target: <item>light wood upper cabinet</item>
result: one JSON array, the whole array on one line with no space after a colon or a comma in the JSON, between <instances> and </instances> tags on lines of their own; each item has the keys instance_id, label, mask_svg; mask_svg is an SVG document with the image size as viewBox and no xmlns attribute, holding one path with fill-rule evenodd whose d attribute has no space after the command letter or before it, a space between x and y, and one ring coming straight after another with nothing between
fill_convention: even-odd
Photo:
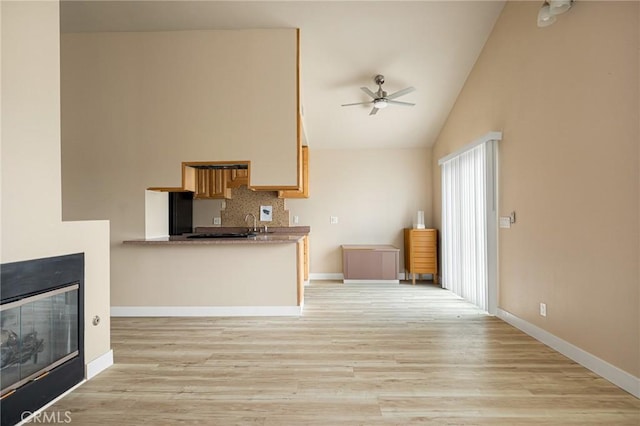
<instances>
[{"instance_id":1,"label":"light wood upper cabinet","mask_svg":"<svg viewBox=\"0 0 640 426\"><path fill-rule=\"evenodd\" d=\"M302 146L301 149L302 160L301 163L301 190L281 190L278 194L279 198L309 198L309 151L308 146Z\"/></svg>"},{"instance_id":2,"label":"light wood upper cabinet","mask_svg":"<svg viewBox=\"0 0 640 426\"><path fill-rule=\"evenodd\" d=\"M212 169L201 168L197 169L196 168L197 180L194 196L195 199L212 199L231 198L231 190L227 186L227 179L228 171L223 169Z\"/></svg>"},{"instance_id":3,"label":"light wood upper cabinet","mask_svg":"<svg viewBox=\"0 0 640 426\"><path fill-rule=\"evenodd\" d=\"M244 185L248 187L249 181L249 171L246 169L232 169L227 171L227 175L226 182L227 188L237 188Z\"/></svg>"},{"instance_id":4,"label":"light wood upper cabinet","mask_svg":"<svg viewBox=\"0 0 640 426\"><path fill-rule=\"evenodd\" d=\"M246 185L252 189L261 190L250 185L251 179L251 162L247 161L225 162L210 161L212 162L201 161L203 162L182 162L182 187L157 187L147 188L151 190L175 192L186 191L194 192L194 199L212 199L231 198L231 189ZM270 191L277 190L279 198L309 198L309 151L308 146L302 146L300 150L299 173L299 189L285 189L271 188Z\"/></svg>"},{"instance_id":5,"label":"light wood upper cabinet","mask_svg":"<svg viewBox=\"0 0 640 426\"><path fill-rule=\"evenodd\" d=\"M182 167L182 188L188 191L195 192L197 183L198 182L197 169L193 167L185 165L183 162Z\"/></svg>"},{"instance_id":6,"label":"light wood upper cabinet","mask_svg":"<svg viewBox=\"0 0 640 426\"><path fill-rule=\"evenodd\" d=\"M182 187L172 189L174 190L194 192L194 199L218 199L231 198L231 189L248 183L249 177L249 169L236 169L214 168L223 166L227 163L208 162L182 163ZM148 188L155 190L173 190L170 188ZM248 162L244 162L242 167L248 167Z\"/></svg>"}]
</instances>

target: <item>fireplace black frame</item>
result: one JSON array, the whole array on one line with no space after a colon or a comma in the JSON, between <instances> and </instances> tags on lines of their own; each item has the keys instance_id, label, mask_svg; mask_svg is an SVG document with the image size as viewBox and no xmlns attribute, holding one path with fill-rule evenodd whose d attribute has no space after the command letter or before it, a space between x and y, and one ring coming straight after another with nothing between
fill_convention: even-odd
<instances>
[{"instance_id":1,"label":"fireplace black frame","mask_svg":"<svg viewBox=\"0 0 640 426\"><path fill-rule=\"evenodd\" d=\"M0 424L5 425L14 425L25 419L28 414L36 411L71 388L84 380L85 373L84 352L84 252L68 255L2 264L0 268L0 303L4 304L66 286L73 283L78 283L78 355L50 370L47 374L27 383L0 399Z\"/></svg>"}]
</instances>

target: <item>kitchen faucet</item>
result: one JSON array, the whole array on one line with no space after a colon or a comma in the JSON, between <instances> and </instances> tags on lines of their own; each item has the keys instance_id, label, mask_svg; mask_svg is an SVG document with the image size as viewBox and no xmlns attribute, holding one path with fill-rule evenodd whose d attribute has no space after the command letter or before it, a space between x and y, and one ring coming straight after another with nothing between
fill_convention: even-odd
<instances>
[{"instance_id":1,"label":"kitchen faucet","mask_svg":"<svg viewBox=\"0 0 640 426\"><path fill-rule=\"evenodd\" d=\"M256 216L252 213L250 213L246 215L244 220L245 220L246 223L249 217L253 217L253 232L256 232L257 230L257 221Z\"/></svg>"}]
</instances>

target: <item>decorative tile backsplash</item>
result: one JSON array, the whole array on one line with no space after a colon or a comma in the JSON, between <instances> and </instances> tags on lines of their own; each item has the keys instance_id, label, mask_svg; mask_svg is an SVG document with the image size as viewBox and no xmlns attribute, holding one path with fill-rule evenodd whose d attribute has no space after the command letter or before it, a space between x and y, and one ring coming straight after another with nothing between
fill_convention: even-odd
<instances>
[{"instance_id":1,"label":"decorative tile backsplash","mask_svg":"<svg viewBox=\"0 0 640 426\"><path fill-rule=\"evenodd\" d=\"M256 216L258 226L278 227L289 226L289 211L285 209L285 199L279 199L277 191L254 191L250 190L245 185L240 187L233 189L231 199L226 199L224 208L220 212L221 216L222 226L229 227L235 227L252 226L253 218L245 219L246 215L250 213ZM272 206L271 213L272 221L260 221L260 210L261 206Z\"/></svg>"}]
</instances>

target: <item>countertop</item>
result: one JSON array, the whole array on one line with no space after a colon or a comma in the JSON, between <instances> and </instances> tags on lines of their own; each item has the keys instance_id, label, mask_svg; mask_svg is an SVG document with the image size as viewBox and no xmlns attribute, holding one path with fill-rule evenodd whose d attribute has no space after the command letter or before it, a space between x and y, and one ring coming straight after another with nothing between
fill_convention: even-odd
<instances>
[{"instance_id":1,"label":"countertop","mask_svg":"<svg viewBox=\"0 0 640 426\"><path fill-rule=\"evenodd\" d=\"M287 227L268 227L268 234L302 234L306 235L310 233L310 226L291 226ZM245 232L249 229L246 227L196 227L194 231L196 233L216 233L239 232Z\"/></svg>"},{"instance_id":2,"label":"countertop","mask_svg":"<svg viewBox=\"0 0 640 426\"><path fill-rule=\"evenodd\" d=\"M306 226L298 227L280 227L269 228L267 233L259 233L254 237L243 238L199 239L191 239L187 236L202 233L217 233L240 232L246 232L248 228L216 227L197 227L195 233L176 236L168 236L153 238L129 240L123 241L124 244L147 245L220 245L265 244L280 244L295 243L310 233L310 227Z\"/></svg>"}]
</instances>

